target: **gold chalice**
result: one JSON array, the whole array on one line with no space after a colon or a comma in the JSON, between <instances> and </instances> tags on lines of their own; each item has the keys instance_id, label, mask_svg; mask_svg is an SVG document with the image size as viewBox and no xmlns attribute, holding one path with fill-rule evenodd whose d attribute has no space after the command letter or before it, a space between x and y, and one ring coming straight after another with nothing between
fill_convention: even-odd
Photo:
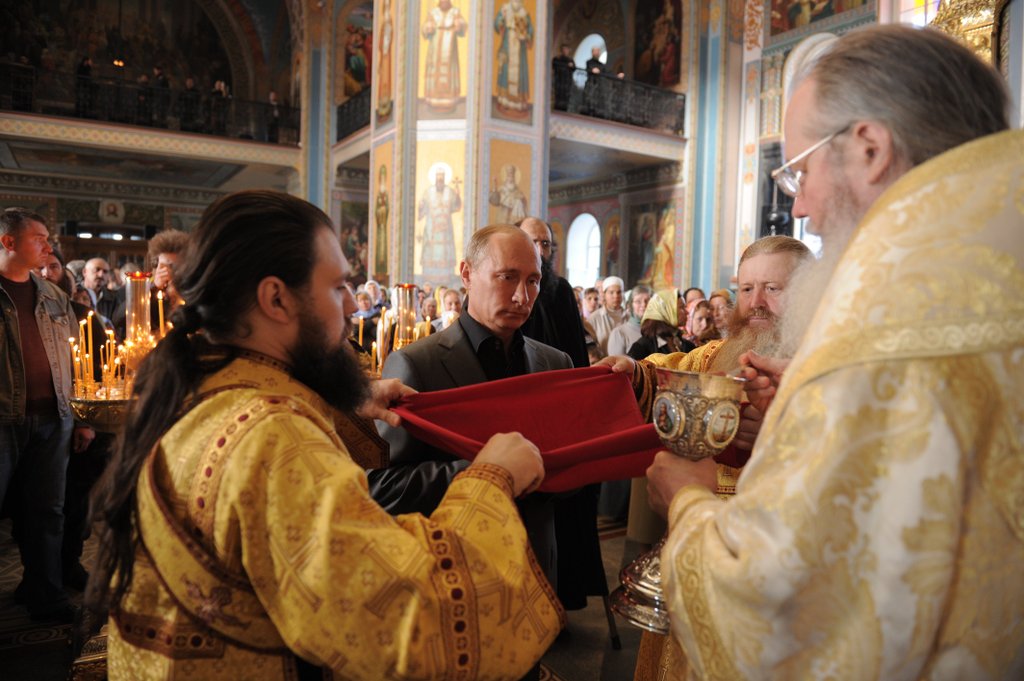
<instances>
[{"instance_id":1,"label":"gold chalice","mask_svg":"<svg viewBox=\"0 0 1024 681\"><path fill-rule=\"evenodd\" d=\"M740 405L745 381L732 377L657 368L658 388L652 409L654 425L663 443L672 453L694 461L719 454L737 434L740 418ZM661 583L660 556L664 538L650 550L641 555L620 573L620 585L610 596L612 609L635 626L660 634L668 634L669 618Z\"/></svg>"}]
</instances>

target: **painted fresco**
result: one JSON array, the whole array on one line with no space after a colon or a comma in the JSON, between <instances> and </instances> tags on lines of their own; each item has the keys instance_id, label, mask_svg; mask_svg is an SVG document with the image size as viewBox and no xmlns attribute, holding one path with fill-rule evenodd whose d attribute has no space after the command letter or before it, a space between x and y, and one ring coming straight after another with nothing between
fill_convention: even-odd
<instances>
[{"instance_id":1,"label":"painted fresco","mask_svg":"<svg viewBox=\"0 0 1024 681\"><path fill-rule=\"evenodd\" d=\"M205 209L196 207L168 207L164 212L164 229L175 229L180 231L191 232L198 223L201 216Z\"/></svg>"},{"instance_id":2,"label":"painted fresco","mask_svg":"<svg viewBox=\"0 0 1024 681\"><path fill-rule=\"evenodd\" d=\"M376 45L378 58L376 70L377 76L376 113L378 126L390 120L393 107L393 64L392 55L394 47L394 22L392 4L391 0L382 0Z\"/></svg>"},{"instance_id":3,"label":"painted fresco","mask_svg":"<svg viewBox=\"0 0 1024 681\"><path fill-rule=\"evenodd\" d=\"M107 151L48 145L41 142L13 140L0 145L14 161L16 169L47 174L95 177L132 182L139 181L157 184L217 188L243 168L238 164L183 158L157 157L118 151Z\"/></svg>"},{"instance_id":4,"label":"painted fresco","mask_svg":"<svg viewBox=\"0 0 1024 681\"><path fill-rule=\"evenodd\" d=\"M38 214L46 219L46 224L52 236L60 232L57 222L57 199L34 195L0 193L0 210L13 207L23 208Z\"/></svg>"},{"instance_id":5,"label":"painted fresco","mask_svg":"<svg viewBox=\"0 0 1024 681\"><path fill-rule=\"evenodd\" d=\"M341 217L339 225L340 232L339 237L342 250L348 261L352 272L349 279L356 286L366 282L367 274L369 205L362 201L344 200L341 205Z\"/></svg>"},{"instance_id":6,"label":"painted fresco","mask_svg":"<svg viewBox=\"0 0 1024 681\"><path fill-rule=\"evenodd\" d=\"M836 23L825 21L845 12L860 9L867 6L867 0L770 0L770 13L769 34L772 38L791 31L801 29L817 22Z\"/></svg>"},{"instance_id":7,"label":"painted fresco","mask_svg":"<svg viewBox=\"0 0 1024 681\"><path fill-rule=\"evenodd\" d=\"M419 141L416 151L416 209L414 259L413 270L417 283L430 283L434 285L446 285L457 281L457 265L463 252L463 239L464 217L462 196L465 161L465 142L461 140Z\"/></svg>"},{"instance_id":8,"label":"painted fresco","mask_svg":"<svg viewBox=\"0 0 1024 681\"><path fill-rule=\"evenodd\" d=\"M389 252L393 231L391 227L393 219L393 141L389 140L375 147L371 156L372 179L371 192L373 207L373 239L372 248L373 266L370 274L381 283L387 283L387 276L390 271Z\"/></svg>"},{"instance_id":9,"label":"painted fresco","mask_svg":"<svg viewBox=\"0 0 1024 681\"><path fill-rule=\"evenodd\" d=\"M530 82L535 58L534 45L536 6L535 0L496 0L493 27L495 33L494 42L494 72L492 106L492 113L494 117L530 124L532 120L533 89Z\"/></svg>"},{"instance_id":10,"label":"painted fresco","mask_svg":"<svg viewBox=\"0 0 1024 681\"><path fill-rule=\"evenodd\" d=\"M421 3L421 15L419 25L421 41L419 58L418 105L419 119L465 118L467 83L471 71L468 56L468 42L469 18L450 0L425 1Z\"/></svg>"},{"instance_id":11,"label":"painted fresco","mask_svg":"<svg viewBox=\"0 0 1024 681\"><path fill-rule=\"evenodd\" d=\"M531 214L530 194L532 181L531 174L531 145L492 138L490 153L489 178L489 186L487 190L488 212L488 224L501 223L512 223Z\"/></svg>"},{"instance_id":12,"label":"painted fresco","mask_svg":"<svg viewBox=\"0 0 1024 681\"><path fill-rule=\"evenodd\" d=\"M339 14L336 29L335 72L335 104L339 104L369 87L372 81L374 36L373 31L373 2L359 2L346 14Z\"/></svg>"},{"instance_id":13,"label":"painted fresco","mask_svg":"<svg viewBox=\"0 0 1024 681\"><path fill-rule=\"evenodd\" d=\"M661 3L638 3L636 14L636 33L634 75L635 80L664 88L672 88L680 83L681 32L682 10L680 0L665 0Z\"/></svg>"},{"instance_id":14,"label":"painted fresco","mask_svg":"<svg viewBox=\"0 0 1024 681\"><path fill-rule=\"evenodd\" d=\"M72 0L58 4L51 0L33 0L15 3L13 8L0 12L5 29L0 40L0 53L25 57L34 67L73 74L85 56L93 58L93 78L117 77L133 81L141 74L151 74L153 66L162 65L172 88L183 88L186 77L193 77L201 91L209 92L218 79L231 85L230 60L223 47L218 31L198 2L175 0ZM258 85L281 92L291 92L291 32L287 9L284 4L265 0L245 0L241 9L248 49L263 69L261 74L268 80ZM73 81L61 79L45 85L54 95L73 96L72 92L59 93L61 87L73 87ZM112 65L115 57L125 60L125 67L120 69Z\"/></svg>"},{"instance_id":15,"label":"painted fresco","mask_svg":"<svg viewBox=\"0 0 1024 681\"><path fill-rule=\"evenodd\" d=\"M629 264L629 275L630 283L646 284L656 290L676 286L674 282L676 265L674 256L675 244L675 210L673 202L660 202L635 206L631 212L632 216L631 241Z\"/></svg>"},{"instance_id":16,"label":"painted fresco","mask_svg":"<svg viewBox=\"0 0 1024 681\"><path fill-rule=\"evenodd\" d=\"M620 264L621 215L617 212L609 216L602 234L604 256L600 271L607 275L619 276L622 272Z\"/></svg>"}]
</instances>

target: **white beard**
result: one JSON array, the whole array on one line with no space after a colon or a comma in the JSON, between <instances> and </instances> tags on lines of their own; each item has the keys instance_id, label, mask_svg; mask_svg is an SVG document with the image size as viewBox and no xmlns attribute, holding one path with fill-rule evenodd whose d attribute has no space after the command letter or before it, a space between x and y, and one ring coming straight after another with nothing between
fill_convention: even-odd
<instances>
[{"instance_id":1,"label":"white beard","mask_svg":"<svg viewBox=\"0 0 1024 681\"><path fill-rule=\"evenodd\" d=\"M799 265L790 277L785 290L784 312L779 323L780 340L776 356L783 358L793 358L806 334L813 333L811 322L839 262L865 211L859 209L852 194L843 178L833 174L834 193L829 205L827 224L819 231L829 237L823 241L823 252L820 258L812 258Z\"/></svg>"},{"instance_id":2,"label":"white beard","mask_svg":"<svg viewBox=\"0 0 1024 681\"><path fill-rule=\"evenodd\" d=\"M766 356L776 356L779 343L779 321L775 325L769 328L753 328L749 326L744 326L739 330L734 329L722 345L709 366L709 372L728 372L740 367L739 357L750 350Z\"/></svg>"}]
</instances>

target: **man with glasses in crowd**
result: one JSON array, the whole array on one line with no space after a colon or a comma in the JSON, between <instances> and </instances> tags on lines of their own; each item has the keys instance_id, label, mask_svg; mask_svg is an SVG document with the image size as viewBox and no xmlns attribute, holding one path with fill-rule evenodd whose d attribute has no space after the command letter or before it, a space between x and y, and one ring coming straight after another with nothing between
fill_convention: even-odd
<instances>
[{"instance_id":1,"label":"man with glasses in crowd","mask_svg":"<svg viewBox=\"0 0 1024 681\"><path fill-rule=\"evenodd\" d=\"M954 40L932 30L883 25L849 33L798 74L784 124L788 163L773 174L781 189L795 197L793 216L806 217L825 245L822 262L802 271L788 309L807 312L787 318L783 332L798 348L791 362L750 355L748 395L754 405L771 405L735 497L726 503L714 497L715 465L659 453L648 473L652 503L670 522L661 568L675 642L682 646L671 672L689 678L855 678L1024 679L1024 546L1024 414L1021 410L1024 334L1024 242L1021 238L1024 186L1024 132L1008 130L1008 98L999 74Z\"/></svg>"}]
</instances>

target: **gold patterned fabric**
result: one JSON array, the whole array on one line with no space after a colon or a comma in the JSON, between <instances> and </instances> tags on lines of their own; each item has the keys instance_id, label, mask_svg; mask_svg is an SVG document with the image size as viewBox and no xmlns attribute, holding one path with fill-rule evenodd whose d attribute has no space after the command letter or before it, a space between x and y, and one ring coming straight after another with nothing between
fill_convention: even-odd
<instances>
[{"instance_id":1,"label":"gold patterned fabric","mask_svg":"<svg viewBox=\"0 0 1024 681\"><path fill-rule=\"evenodd\" d=\"M109 642L110 679L296 679L298 656L342 679L518 679L540 658L564 624L565 614L536 564L512 498L511 475L497 466L475 465L456 478L440 506L429 519L420 515L390 516L369 498L364 471L351 459L334 427L330 408L271 360L245 355L208 379L201 388L205 398L166 433L139 481L139 547L130 589L112 620Z\"/></svg>"},{"instance_id":2,"label":"gold patterned fabric","mask_svg":"<svg viewBox=\"0 0 1024 681\"><path fill-rule=\"evenodd\" d=\"M733 499L726 503L697 487L682 488L669 508L670 537L661 559L674 636L686 653L689 678L996 679L1024 679L1024 358L1024 132L1001 133L958 147L914 169L891 186L868 212L842 258L812 322L811 331L787 371Z\"/></svg>"}]
</instances>

